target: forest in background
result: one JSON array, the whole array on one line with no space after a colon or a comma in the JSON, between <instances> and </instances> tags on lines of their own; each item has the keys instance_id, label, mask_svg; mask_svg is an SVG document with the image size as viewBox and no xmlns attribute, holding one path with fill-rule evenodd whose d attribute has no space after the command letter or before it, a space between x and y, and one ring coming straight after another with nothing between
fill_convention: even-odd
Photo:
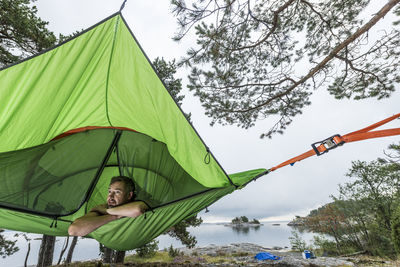
<instances>
[{"instance_id":1,"label":"forest in background","mask_svg":"<svg viewBox=\"0 0 400 267\"><path fill-rule=\"evenodd\" d=\"M321 254L331 256L364 253L375 256L388 257L394 259L400 252L400 166L400 144L391 144L383 157L370 162L358 161L352 162L352 167L347 171L348 182L339 185L337 196L331 196L333 201L317 209L313 210L305 217L298 216L290 223L297 226L300 231L306 230L321 234L314 238L313 244L307 244L296 231L291 238L291 245L298 250L311 249L317 249Z\"/></svg>"}]
</instances>

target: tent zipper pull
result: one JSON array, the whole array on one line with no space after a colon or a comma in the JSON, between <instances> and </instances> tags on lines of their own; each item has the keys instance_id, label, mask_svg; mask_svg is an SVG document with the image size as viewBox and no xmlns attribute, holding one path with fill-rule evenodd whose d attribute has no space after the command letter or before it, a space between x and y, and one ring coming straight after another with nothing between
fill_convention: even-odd
<instances>
[{"instance_id":1,"label":"tent zipper pull","mask_svg":"<svg viewBox=\"0 0 400 267\"><path fill-rule=\"evenodd\" d=\"M54 228L57 228L57 223L58 217L54 217L50 226L50 228L53 228L54 225Z\"/></svg>"},{"instance_id":2,"label":"tent zipper pull","mask_svg":"<svg viewBox=\"0 0 400 267\"><path fill-rule=\"evenodd\" d=\"M206 148L206 152L207 152L204 158L204 162L205 164L209 164L211 159L210 152L210 150L207 146Z\"/></svg>"}]
</instances>

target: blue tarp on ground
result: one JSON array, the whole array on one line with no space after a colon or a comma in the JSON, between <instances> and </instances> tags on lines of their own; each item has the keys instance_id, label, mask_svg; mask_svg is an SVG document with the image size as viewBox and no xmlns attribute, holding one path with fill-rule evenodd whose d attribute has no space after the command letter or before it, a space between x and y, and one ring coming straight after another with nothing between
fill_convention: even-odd
<instances>
[{"instance_id":1,"label":"blue tarp on ground","mask_svg":"<svg viewBox=\"0 0 400 267\"><path fill-rule=\"evenodd\" d=\"M255 259L260 260L280 260L281 258L281 257L273 255L273 254L266 252L262 252L258 253L255 257Z\"/></svg>"}]
</instances>

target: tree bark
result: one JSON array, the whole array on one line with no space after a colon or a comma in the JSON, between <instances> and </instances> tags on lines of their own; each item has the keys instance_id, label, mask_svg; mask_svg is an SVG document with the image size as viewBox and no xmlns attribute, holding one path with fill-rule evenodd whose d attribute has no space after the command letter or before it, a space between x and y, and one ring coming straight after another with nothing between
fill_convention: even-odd
<instances>
[{"instance_id":1,"label":"tree bark","mask_svg":"<svg viewBox=\"0 0 400 267\"><path fill-rule=\"evenodd\" d=\"M24 267L27 267L27 261L30 253L31 245L29 241L28 246L28 248L27 253L25 258Z\"/></svg>"},{"instance_id":2,"label":"tree bark","mask_svg":"<svg viewBox=\"0 0 400 267\"><path fill-rule=\"evenodd\" d=\"M38 261L37 267L45 267L50 266L52 265L54 249L55 241L55 236L53 236L43 235L42 240L42 241L39 252Z\"/></svg>"},{"instance_id":3,"label":"tree bark","mask_svg":"<svg viewBox=\"0 0 400 267\"><path fill-rule=\"evenodd\" d=\"M68 246L69 240L69 236L68 236L65 241L61 252L58 260L57 264L58 266L61 262L63 256Z\"/></svg>"},{"instance_id":4,"label":"tree bark","mask_svg":"<svg viewBox=\"0 0 400 267\"><path fill-rule=\"evenodd\" d=\"M113 250L109 248L105 247L104 246L103 251L102 259L104 263L112 263Z\"/></svg>"},{"instance_id":5,"label":"tree bark","mask_svg":"<svg viewBox=\"0 0 400 267\"><path fill-rule=\"evenodd\" d=\"M124 260L126 251L114 251L114 263L124 263Z\"/></svg>"},{"instance_id":6,"label":"tree bark","mask_svg":"<svg viewBox=\"0 0 400 267\"><path fill-rule=\"evenodd\" d=\"M71 263L73 253L78 240L78 237L76 236L74 236L69 249L65 263Z\"/></svg>"}]
</instances>

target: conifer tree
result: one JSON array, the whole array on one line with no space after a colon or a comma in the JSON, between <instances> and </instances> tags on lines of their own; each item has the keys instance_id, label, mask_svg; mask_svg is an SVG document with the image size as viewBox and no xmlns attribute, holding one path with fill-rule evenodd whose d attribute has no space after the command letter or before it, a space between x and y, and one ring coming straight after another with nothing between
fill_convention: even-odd
<instances>
[{"instance_id":1,"label":"conifer tree","mask_svg":"<svg viewBox=\"0 0 400 267\"><path fill-rule=\"evenodd\" d=\"M242 0L172 0L173 10L179 24L178 33L174 38L179 41L192 31L196 36L196 45L189 49L186 56L180 63L191 69L188 86L199 98L206 111L206 115L212 118L212 124L219 123L223 125L232 124L245 128L253 127L257 120L269 117L277 118L276 123L271 129L266 129L261 138L283 132L296 115L300 114L306 105L310 105L310 96L317 88L324 88L336 99L349 98L357 100L367 98L375 98L380 99L389 97L400 83L400 33L399 28L400 0L333 0L329 1L289 0L282 1L262 0L258 1ZM385 28L378 31L376 24L381 21L385 21Z\"/></svg>"}]
</instances>

